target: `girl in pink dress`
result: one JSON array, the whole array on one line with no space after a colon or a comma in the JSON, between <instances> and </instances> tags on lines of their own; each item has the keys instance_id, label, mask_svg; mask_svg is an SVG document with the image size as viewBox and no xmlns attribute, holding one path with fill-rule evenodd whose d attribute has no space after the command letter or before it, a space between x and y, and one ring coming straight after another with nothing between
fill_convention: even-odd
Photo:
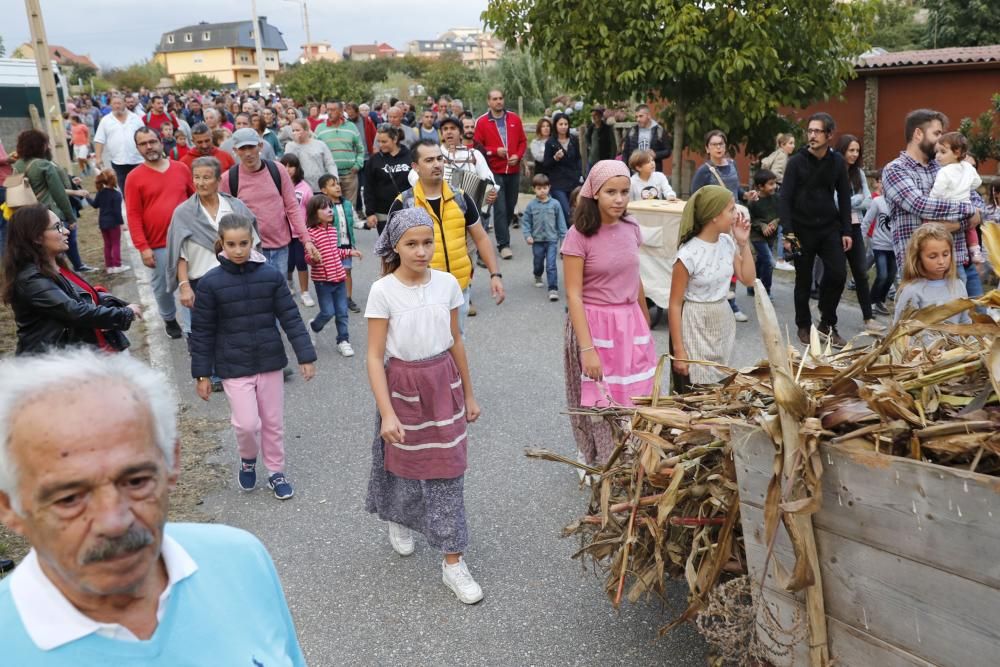
<instances>
[{"instance_id":1,"label":"girl in pink dress","mask_svg":"<svg viewBox=\"0 0 1000 667\"><path fill-rule=\"evenodd\" d=\"M568 405L576 407L632 406L632 397L651 394L657 360L649 326L649 317L639 273L640 228L637 222L626 214L630 188L630 173L621 161L603 160L594 166L582 188L573 216L573 225L567 233L562 248L569 315L566 328L565 362ZM593 421L587 416L570 416L581 459L589 464L604 463L612 453L613 445L610 429L604 421Z\"/></svg>"}]
</instances>

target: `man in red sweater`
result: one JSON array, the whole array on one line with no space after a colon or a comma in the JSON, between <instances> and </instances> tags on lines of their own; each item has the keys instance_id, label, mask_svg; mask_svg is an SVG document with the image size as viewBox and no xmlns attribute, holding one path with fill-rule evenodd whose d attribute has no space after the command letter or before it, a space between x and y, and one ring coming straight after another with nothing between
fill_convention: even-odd
<instances>
[{"instance_id":1,"label":"man in red sweater","mask_svg":"<svg viewBox=\"0 0 1000 667\"><path fill-rule=\"evenodd\" d=\"M474 140L486 147L486 158L500 191L494 206L494 220L496 241L502 259L511 259L509 227L513 220L518 197L521 163L528 146L521 119L514 113L505 109L503 91L494 88L488 95L489 111L477 119Z\"/></svg>"},{"instance_id":2,"label":"man in red sweater","mask_svg":"<svg viewBox=\"0 0 1000 667\"><path fill-rule=\"evenodd\" d=\"M174 296L167 286L167 233L175 208L194 193L192 174L187 165L166 159L158 134L149 128L141 128L134 133L135 143L145 162L134 169L127 178L125 195L128 226L133 244L140 251L143 263L152 270L152 287L160 315L164 320L168 336L175 339L182 338L182 330L176 319L177 311Z\"/></svg>"},{"instance_id":3,"label":"man in red sweater","mask_svg":"<svg viewBox=\"0 0 1000 667\"><path fill-rule=\"evenodd\" d=\"M215 146L212 139L212 133L206 122L195 123L191 130L194 146L179 160L190 168L194 160L200 157L215 157L220 163L222 172L226 172L230 167L234 166L235 162L231 155Z\"/></svg>"},{"instance_id":4,"label":"man in red sweater","mask_svg":"<svg viewBox=\"0 0 1000 667\"><path fill-rule=\"evenodd\" d=\"M161 127L165 122L173 125L175 130L180 129L180 123L176 115L170 112L165 111L165 105L162 97L155 96L150 99L151 109L143 117L144 124L151 129L155 130L158 134L162 136Z\"/></svg>"}]
</instances>

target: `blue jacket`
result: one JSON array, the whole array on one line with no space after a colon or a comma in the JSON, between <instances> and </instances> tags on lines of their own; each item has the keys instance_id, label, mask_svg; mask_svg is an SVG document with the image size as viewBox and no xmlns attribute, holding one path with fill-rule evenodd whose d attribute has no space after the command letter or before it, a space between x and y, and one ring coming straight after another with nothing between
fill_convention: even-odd
<instances>
[{"instance_id":1,"label":"blue jacket","mask_svg":"<svg viewBox=\"0 0 1000 667\"><path fill-rule=\"evenodd\" d=\"M554 199L550 198L544 203L535 198L527 205L522 215L521 224L525 239L530 238L537 242L556 242L561 243L567 232L567 226L561 205Z\"/></svg>"},{"instance_id":2,"label":"blue jacket","mask_svg":"<svg viewBox=\"0 0 1000 667\"><path fill-rule=\"evenodd\" d=\"M255 253L244 265L236 265L220 254L220 266L211 270L198 281L195 304L192 313L192 332L190 338L192 377L207 377L213 374L224 379L242 377L283 369L288 361L275 318L279 320L293 348L299 364L315 362L318 357L282 273L264 262L261 255Z\"/></svg>"}]
</instances>

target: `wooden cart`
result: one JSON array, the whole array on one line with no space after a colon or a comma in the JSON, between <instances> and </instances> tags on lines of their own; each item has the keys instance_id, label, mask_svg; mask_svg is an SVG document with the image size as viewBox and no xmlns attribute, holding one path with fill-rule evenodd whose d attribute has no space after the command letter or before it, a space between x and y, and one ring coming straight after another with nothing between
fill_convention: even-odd
<instances>
[{"instance_id":1,"label":"wooden cart","mask_svg":"<svg viewBox=\"0 0 1000 667\"><path fill-rule=\"evenodd\" d=\"M935 665L961 667L1000 665L1000 479L840 445L821 445L823 507L813 518L826 610L830 657L838 667L890 667ZM764 498L773 469L775 447L763 430L734 428L732 440L739 485L741 518L752 586L759 588L768 547L764 542ZM797 616L803 622L798 641L788 651L777 647L774 665L809 665L803 597L779 590L771 566L764 581L763 600L786 629ZM780 526L772 557L791 564L791 544ZM776 644L758 629L758 637L771 647Z\"/></svg>"}]
</instances>

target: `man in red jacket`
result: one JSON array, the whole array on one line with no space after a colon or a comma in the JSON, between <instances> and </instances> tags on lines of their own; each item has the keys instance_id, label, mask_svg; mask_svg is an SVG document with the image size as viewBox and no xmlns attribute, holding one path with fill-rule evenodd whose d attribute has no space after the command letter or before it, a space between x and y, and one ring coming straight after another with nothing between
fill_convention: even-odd
<instances>
[{"instance_id":1,"label":"man in red jacket","mask_svg":"<svg viewBox=\"0 0 1000 667\"><path fill-rule=\"evenodd\" d=\"M135 145L144 158L144 163L135 168L127 178L125 197L128 225L132 241L141 254L143 264L152 270L151 284L161 317L164 321L168 336L175 339L182 338L182 329L176 318L177 310L173 292L169 290L167 278L167 234L174 210L194 193L191 171L183 163L167 159L163 154L163 147L158 134L145 126L134 133Z\"/></svg>"},{"instance_id":2,"label":"man in red jacket","mask_svg":"<svg viewBox=\"0 0 1000 667\"><path fill-rule=\"evenodd\" d=\"M195 124L191 129L192 137L194 146L179 160L190 168L194 160L200 157L214 157L219 161L222 173L227 171L236 163L231 155L215 146L212 139L212 132L206 123L202 122Z\"/></svg>"},{"instance_id":3,"label":"man in red jacket","mask_svg":"<svg viewBox=\"0 0 1000 667\"><path fill-rule=\"evenodd\" d=\"M474 140L486 147L486 158L500 191L494 206L495 235L500 256L504 259L511 259L509 226L513 219L518 198L521 161L527 149L527 141L521 120L516 114L505 109L503 91L494 88L488 95L489 111L477 119Z\"/></svg>"}]
</instances>

